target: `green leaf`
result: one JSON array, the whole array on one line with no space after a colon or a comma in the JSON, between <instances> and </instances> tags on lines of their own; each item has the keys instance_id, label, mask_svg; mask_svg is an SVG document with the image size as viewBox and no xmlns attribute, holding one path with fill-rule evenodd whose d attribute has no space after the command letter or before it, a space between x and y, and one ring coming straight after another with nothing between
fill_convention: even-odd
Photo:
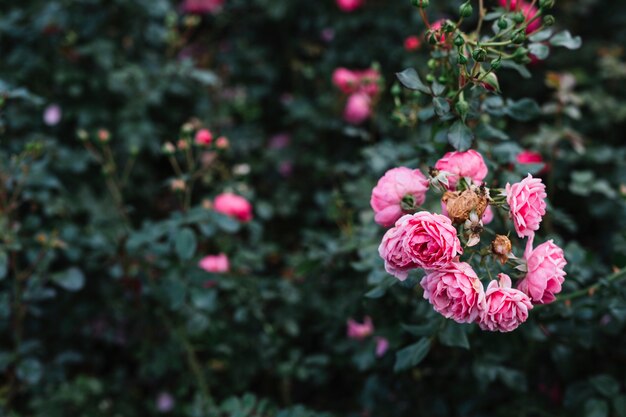
<instances>
[{"instance_id":1,"label":"green leaf","mask_svg":"<svg viewBox=\"0 0 626 417\"><path fill-rule=\"evenodd\" d=\"M609 408L608 403L604 400L593 398L585 401L583 416L586 417L608 417L609 413Z\"/></svg>"},{"instance_id":2,"label":"green leaf","mask_svg":"<svg viewBox=\"0 0 626 417\"><path fill-rule=\"evenodd\" d=\"M532 76L530 72L524 65L518 64L512 61L507 60L503 60L505 61L502 61L502 67L505 68L509 68L514 70L518 72L522 77L527 79L532 77Z\"/></svg>"},{"instance_id":3,"label":"green leaf","mask_svg":"<svg viewBox=\"0 0 626 417\"><path fill-rule=\"evenodd\" d=\"M420 337L433 335L436 329L438 324L435 322L431 322L421 325L413 325L401 324L402 329L415 336L420 336Z\"/></svg>"},{"instance_id":4,"label":"green leaf","mask_svg":"<svg viewBox=\"0 0 626 417\"><path fill-rule=\"evenodd\" d=\"M441 117L444 116L450 112L450 105L447 99L446 99L442 97L437 97L433 98L433 103L435 110L436 114Z\"/></svg>"},{"instance_id":5,"label":"green leaf","mask_svg":"<svg viewBox=\"0 0 626 417\"><path fill-rule=\"evenodd\" d=\"M56 273L51 276L51 280L58 285L64 289L70 291L77 291L81 289L84 285L85 278L83 273L80 269L76 267L72 267L65 271Z\"/></svg>"},{"instance_id":6,"label":"green leaf","mask_svg":"<svg viewBox=\"0 0 626 417\"><path fill-rule=\"evenodd\" d=\"M577 49L581 47L582 43L580 36L573 37L569 31L565 30L565 31L559 33L555 35L550 39L550 43L554 46L561 46L571 50Z\"/></svg>"},{"instance_id":7,"label":"green leaf","mask_svg":"<svg viewBox=\"0 0 626 417\"><path fill-rule=\"evenodd\" d=\"M196 250L197 244L196 236L192 229L188 228L183 228L178 231L175 237L175 250L178 256L183 260L188 260L192 258Z\"/></svg>"},{"instance_id":8,"label":"green leaf","mask_svg":"<svg viewBox=\"0 0 626 417\"><path fill-rule=\"evenodd\" d=\"M592 377L589 382L593 385L597 392L607 397L612 397L619 393L620 389L619 383L616 379L609 375L605 374L603 374Z\"/></svg>"},{"instance_id":9,"label":"green leaf","mask_svg":"<svg viewBox=\"0 0 626 417\"><path fill-rule=\"evenodd\" d=\"M482 123L477 126L476 132L476 136L480 138L489 139L493 139L508 140L510 136L505 132L499 129L498 129L487 123Z\"/></svg>"},{"instance_id":10,"label":"green leaf","mask_svg":"<svg viewBox=\"0 0 626 417\"><path fill-rule=\"evenodd\" d=\"M416 70L412 68L408 68L403 71L395 74L396 76L401 83L407 88L412 90L416 90L426 94L431 94L430 88L425 84L421 80Z\"/></svg>"},{"instance_id":11,"label":"green leaf","mask_svg":"<svg viewBox=\"0 0 626 417\"><path fill-rule=\"evenodd\" d=\"M435 80L432 84L432 86L431 90L433 95L438 96L442 95L446 88L445 85L441 84L436 81Z\"/></svg>"},{"instance_id":12,"label":"green leaf","mask_svg":"<svg viewBox=\"0 0 626 417\"><path fill-rule=\"evenodd\" d=\"M472 143L474 136L471 130L460 120L458 120L451 126L448 132L448 142L458 151L465 151L469 149Z\"/></svg>"},{"instance_id":13,"label":"green leaf","mask_svg":"<svg viewBox=\"0 0 626 417\"><path fill-rule=\"evenodd\" d=\"M552 29L546 29L531 35L528 39L532 42L540 42L544 41L548 39L552 36Z\"/></svg>"},{"instance_id":14,"label":"green leaf","mask_svg":"<svg viewBox=\"0 0 626 417\"><path fill-rule=\"evenodd\" d=\"M442 331L439 332L439 339L442 344L447 346L454 347L459 347L469 349L470 347L469 341L464 326L453 321L448 321L448 322Z\"/></svg>"},{"instance_id":15,"label":"green leaf","mask_svg":"<svg viewBox=\"0 0 626 417\"><path fill-rule=\"evenodd\" d=\"M7 275L8 271L8 256L6 252L4 251L0 251L0 280L4 279Z\"/></svg>"},{"instance_id":16,"label":"green leaf","mask_svg":"<svg viewBox=\"0 0 626 417\"><path fill-rule=\"evenodd\" d=\"M626 395L622 394L613 398L613 408L615 412L615 416L618 417L626 417Z\"/></svg>"},{"instance_id":17,"label":"green leaf","mask_svg":"<svg viewBox=\"0 0 626 417\"><path fill-rule=\"evenodd\" d=\"M42 376L43 371L41 363L36 359L28 358L19 363L16 373L18 378L23 381L31 385L37 384L40 380Z\"/></svg>"},{"instance_id":18,"label":"green leaf","mask_svg":"<svg viewBox=\"0 0 626 417\"><path fill-rule=\"evenodd\" d=\"M429 338L422 338L416 343L404 348L396 353L396 361L394 367L394 372L399 372L413 367L419 364L427 355L430 349L431 343Z\"/></svg>"},{"instance_id":19,"label":"green leaf","mask_svg":"<svg viewBox=\"0 0 626 417\"><path fill-rule=\"evenodd\" d=\"M545 60L549 55L550 49L547 45L540 43L531 43L528 47L530 53L540 60Z\"/></svg>"},{"instance_id":20,"label":"green leaf","mask_svg":"<svg viewBox=\"0 0 626 417\"><path fill-rule=\"evenodd\" d=\"M519 121L528 121L536 117L540 114L540 109L537 103L533 100L529 98L524 98L518 101L510 101L508 105L505 109L505 113L511 117Z\"/></svg>"}]
</instances>

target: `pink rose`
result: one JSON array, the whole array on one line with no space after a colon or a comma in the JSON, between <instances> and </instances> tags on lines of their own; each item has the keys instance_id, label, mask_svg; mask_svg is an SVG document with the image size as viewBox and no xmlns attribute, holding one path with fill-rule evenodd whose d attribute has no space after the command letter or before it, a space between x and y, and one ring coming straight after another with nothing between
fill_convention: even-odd
<instances>
[{"instance_id":1,"label":"pink rose","mask_svg":"<svg viewBox=\"0 0 626 417\"><path fill-rule=\"evenodd\" d=\"M475 321L483 308L485 295L482 283L470 265L464 262L455 262L449 264L446 268L439 271L429 271L420 283L424 291L424 298L430 302L435 310L445 317L450 318L459 323L470 323Z\"/></svg>"},{"instance_id":2,"label":"pink rose","mask_svg":"<svg viewBox=\"0 0 626 417\"><path fill-rule=\"evenodd\" d=\"M485 293L485 307L480 316L479 321L480 328L484 330L505 332L509 332L515 329L528 318L528 313L532 308L532 304L528 296L522 292L511 287L511 280L509 276L502 273L498 275L499 281L494 280L490 282Z\"/></svg>"},{"instance_id":3,"label":"pink rose","mask_svg":"<svg viewBox=\"0 0 626 417\"><path fill-rule=\"evenodd\" d=\"M412 262L421 268L431 270L444 268L463 252L456 230L447 216L422 211L412 215L407 215L398 220L395 227L404 231L402 242L402 249Z\"/></svg>"},{"instance_id":4,"label":"pink rose","mask_svg":"<svg viewBox=\"0 0 626 417\"><path fill-rule=\"evenodd\" d=\"M345 12L351 12L359 8L363 5L364 1L365 0L337 0L337 4L340 9Z\"/></svg>"},{"instance_id":5,"label":"pink rose","mask_svg":"<svg viewBox=\"0 0 626 417\"><path fill-rule=\"evenodd\" d=\"M184 12L187 13L199 14L214 13L220 10L224 4L225 0L185 0L182 7Z\"/></svg>"},{"instance_id":6,"label":"pink rose","mask_svg":"<svg viewBox=\"0 0 626 417\"><path fill-rule=\"evenodd\" d=\"M519 0L519 10L524 14L526 22L531 21L536 15L538 13L538 9L530 4L522 0ZM508 9L512 11L518 9L518 0L499 0L500 6L506 8L508 4ZM526 32L527 34L533 32L538 29L541 25L541 20L542 19L538 18L528 25Z\"/></svg>"},{"instance_id":7,"label":"pink rose","mask_svg":"<svg viewBox=\"0 0 626 417\"><path fill-rule=\"evenodd\" d=\"M431 24L430 29L433 31L437 31L441 29L446 20L447 19L439 19ZM445 33L441 33L439 40L440 43L445 44L446 40L446 35Z\"/></svg>"},{"instance_id":8,"label":"pink rose","mask_svg":"<svg viewBox=\"0 0 626 417\"><path fill-rule=\"evenodd\" d=\"M381 357L385 354L389 347L389 343L387 339L383 337L376 337L376 347L375 352L377 357Z\"/></svg>"},{"instance_id":9,"label":"pink rose","mask_svg":"<svg viewBox=\"0 0 626 417\"><path fill-rule=\"evenodd\" d=\"M335 86L341 91L346 94L350 94L356 92L359 86L360 79L358 75L354 72L348 69L344 68L337 68L333 73L332 77L332 81Z\"/></svg>"},{"instance_id":10,"label":"pink rose","mask_svg":"<svg viewBox=\"0 0 626 417\"><path fill-rule=\"evenodd\" d=\"M201 259L198 264L200 268L208 272L213 273L224 273L229 271L229 259L225 254L221 253L217 255L209 255Z\"/></svg>"},{"instance_id":11,"label":"pink rose","mask_svg":"<svg viewBox=\"0 0 626 417\"><path fill-rule=\"evenodd\" d=\"M380 73L376 70L372 68L369 68L364 70L355 72L359 82L359 91L363 92L367 94L371 97L373 97L379 94L380 87L379 85L381 78Z\"/></svg>"},{"instance_id":12,"label":"pink rose","mask_svg":"<svg viewBox=\"0 0 626 417\"><path fill-rule=\"evenodd\" d=\"M543 159L542 155L540 153L528 150L524 150L517 155L516 159L518 164L541 164L542 168L540 174L548 171L547 166Z\"/></svg>"},{"instance_id":13,"label":"pink rose","mask_svg":"<svg viewBox=\"0 0 626 417\"><path fill-rule=\"evenodd\" d=\"M344 119L351 124L360 124L366 120L371 116L371 98L366 93L360 92L349 95L344 112Z\"/></svg>"},{"instance_id":14,"label":"pink rose","mask_svg":"<svg viewBox=\"0 0 626 417\"><path fill-rule=\"evenodd\" d=\"M384 260L385 270L390 274L402 281L408 277L408 273L411 269L415 269L417 266L407 252L403 249L403 240L407 230L399 226L411 215L406 215L397 221L395 226L387 231L383 237L378 249L380 257Z\"/></svg>"},{"instance_id":15,"label":"pink rose","mask_svg":"<svg viewBox=\"0 0 626 417\"><path fill-rule=\"evenodd\" d=\"M405 197L413 199L415 207L424 204L429 183L426 177L417 169L413 170L405 167L399 167L388 170L379 180L371 195L370 204L375 213L375 221L382 226L389 227L393 225L404 213L401 205L402 201Z\"/></svg>"},{"instance_id":16,"label":"pink rose","mask_svg":"<svg viewBox=\"0 0 626 417\"><path fill-rule=\"evenodd\" d=\"M374 330L372 319L368 316L366 316L363 323L359 323L352 319L348 319L347 324L347 336L352 339L357 340L362 340L368 337L373 334Z\"/></svg>"},{"instance_id":17,"label":"pink rose","mask_svg":"<svg viewBox=\"0 0 626 417\"><path fill-rule=\"evenodd\" d=\"M224 193L217 196L214 201L214 210L218 212L238 219L243 222L249 222L252 218L252 206L245 198L231 193Z\"/></svg>"},{"instance_id":18,"label":"pink rose","mask_svg":"<svg viewBox=\"0 0 626 417\"><path fill-rule=\"evenodd\" d=\"M507 202L510 208L510 215L513 220L516 231L520 238L532 236L536 230L538 230L543 216L546 212L546 203L544 200L547 196L545 190L545 186L540 179L534 178L529 174L527 178L518 183L511 185L507 183L505 189Z\"/></svg>"},{"instance_id":19,"label":"pink rose","mask_svg":"<svg viewBox=\"0 0 626 417\"><path fill-rule=\"evenodd\" d=\"M533 240L534 236L531 236L527 243L526 249L524 255L527 266L527 272L525 277L519 283L517 288L529 296L534 303L544 304L553 302L556 298L555 295L561 291L564 278L566 274L564 268L567 263L562 249L556 245L551 240L539 245L533 250Z\"/></svg>"},{"instance_id":20,"label":"pink rose","mask_svg":"<svg viewBox=\"0 0 626 417\"><path fill-rule=\"evenodd\" d=\"M459 152L455 151L446 153L435 165L436 170L444 171L453 174L448 176L449 186L449 190L455 190L458 181L463 177L467 177L474 181L475 185L480 185L488 173L488 169L481 154L474 150L470 150L463 152Z\"/></svg>"},{"instance_id":21,"label":"pink rose","mask_svg":"<svg viewBox=\"0 0 626 417\"><path fill-rule=\"evenodd\" d=\"M206 129L200 129L196 134L194 140L197 145L206 146L210 145L213 139L213 136L210 130Z\"/></svg>"}]
</instances>

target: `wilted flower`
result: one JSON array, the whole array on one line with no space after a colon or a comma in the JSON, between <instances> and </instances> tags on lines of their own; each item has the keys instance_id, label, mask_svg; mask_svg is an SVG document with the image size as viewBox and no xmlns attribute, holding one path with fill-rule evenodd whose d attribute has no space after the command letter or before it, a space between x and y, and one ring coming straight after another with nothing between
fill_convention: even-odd
<instances>
[{"instance_id":1,"label":"wilted flower","mask_svg":"<svg viewBox=\"0 0 626 417\"><path fill-rule=\"evenodd\" d=\"M512 252L512 246L511 242L507 236L501 235L496 235L495 239L491 242L491 250L495 257L503 264L507 262Z\"/></svg>"}]
</instances>

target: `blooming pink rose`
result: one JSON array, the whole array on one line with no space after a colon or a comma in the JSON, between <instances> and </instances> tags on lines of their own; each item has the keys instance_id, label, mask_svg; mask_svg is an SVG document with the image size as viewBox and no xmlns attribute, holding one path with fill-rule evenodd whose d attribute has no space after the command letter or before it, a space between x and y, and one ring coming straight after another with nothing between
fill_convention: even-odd
<instances>
[{"instance_id":1,"label":"blooming pink rose","mask_svg":"<svg viewBox=\"0 0 626 417\"><path fill-rule=\"evenodd\" d=\"M373 334L374 330L372 319L368 316L366 316L363 323L359 323L352 319L348 319L347 324L347 336L352 339L357 340L362 340L368 337Z\"/></svg>"},{"instance_id":2,"label":"blooming pink rose","mask_svg":"<svg viewBox=\"0 0 626 417\"><path fill-rule=\"evenodd\" d=\"M201 259L198 264L200 268L208 272L213 273L224 273L229 271L229 259L225 254L221 253L217 255L209 255Z\"/></svg>"},{"instance_id":3,"label":"blooming pink rose","mask_svg":"<svg viewBox=\"0 0 626 417\"><path fill-rule=\"evenodd\" d=\"M245 198L231 193L224 193L217 196L214 201L214 210L218 212L238 219L243 222L249 222L252 218L252 206Z\"/></svg>"},{"instance_id":4,"label":"blooming pink rose","mask_svg":"<svg viewBox=\"0 0 626 417\"><path fill-rule=\"evenodd\" d=\"M411 261L419 267L430 270L444 268L463 252L456 230L448 217L438 214L422 211L412 215L407 215L398 220L395 227L405 232L402 241L402 249Z\"/></svg>"},{"instance_id":5,"label":"blooming pink rose","mask_svg":"<svg viewBox=\"0 0 626 417\"><path fill-rule=\"evenodd\" d=\"M430 29L433 31L437 31L441 29L446 20L447 19L440 19L430 24ZM445 43L446 41L446 35L447 34L443 33L440 36L440 40L439 38L440 43Z\"/></svg>"},{"instance_id":6,"label":"blooming pink rose","mask_svg":"<svg viewBox=\"0 0 626 417\"><path fill-rule=\"evenodd\" d=\"M213 139L213 136L210 130L206 129L200 129L196 134L194 140L197 145L206 146L210 145Z\"/></svg>"},{"instance_id":7,"label":"blooming pink rose","mask_svg":"<svg viewBox=\"0 0 626 417\"><path fill-rule=\"evenodd\" d=\"M566 274L564 268L567 263L562 249L556 245L551 240L539 245L533 250L533 240L534 236L531 236L527 243L526 249L524 255L527 265L527 272L525 277L519 283L517 288L529 296L534 303L544 304L553 302L556 298L555 295L561 291L564 278Z\"/></svg>"},{"instance_id":8,"label":"blooming pink rose","mask_svg":"<svg viewBox=\"0 0 626 417\"><path fill-rule=\"evenodd\" d=\"M507 183L505 188L507 203L509 204L511 217L518 235L520 238L532 236L539 227L542 220L542 216L546 214L546 203L544 199L548 196L545 191L545 186L540 179L534 178L529 174L527 178L524 178L521 182L511 185Z\"/></svg>"},{"instance_id":9,"label":"blooming pink rose","mask_svg":"<svg viewBox=\"0 0 626 417\"><path fill-rule=\"evenodd\" d=\"M341 67L334 70L332 77L332 81L335 86L345 94L350 94L356 92L359 86L360 78L355 72L345 68Z\"/></svg>"},{"instance_id":10,"label":"blooming pink rose","mask_svg":"<svg viewBox=\"0 0 626 417\"><path fill-rule=\"evenodd\" d=\"M528 318L528 313L532 308L532 304L528 296L522 292L511 287L511 280L509 276L502 273L498 275L499 281L495 280L491 281L485 293L485 307L479 318L479 325L481 329L492 331L509 332L515 329Z\"/></svg>"},{"instance_id":11,"label":"blooming pink rose","mask_svg":"<svg viewBox=\"0 0 626 417\"><path fill-rule=\"evenodd\" d=\"M420 283L424 291L424 298L430 302L435 310L445 317L450 318L459 323L470 323L475 321L484 307L485 295L483 285L470 265L464 262L453 262L440 271L429 271Z\"/></svg>"},{"instance_id":12,"label":"blooming pink rose","mask_svg":"<svg viewBox=\"0 0 626 417\"><path fill-rule=\"evenodd\" d=\"M417 266L407 252L403 249L403 240L407 230L399 226L411 215L406 215L397 221L395 226L387 231L383 237L378 249L380 257L384 260L385 270L390 274L402 281L406 279L410 270L416 268Z\"/></svg>"},{"instance_id":13,"label":"blooming pink rose","mask_svg":"<svg viewBox=\"0 0 626 417\"><path fill-rule=\"evenodd\" d=\"M351 12L359 8L363 5L364 1L365 0L337 0L337 4L340 9L345 12Z\"/></svg>"},{"instance_id":14,"label":"blooming pink rose","mask_svg":"<svg viewBox=\"0 0 626 417\"><path fill-rule=\"evenodd\" d=\"M429 184L427 179L420 170L403 167L399 167L388 170L379 180L371 195L370 204L375 213L375 221L382 226L389 227L393 225L404 213L401 205L402 199L408 196L412 198L416 206L422 205L425 201L427 189Z\"/></svg>"},{"instance_id":15,"label":"blooming pink rose","mask_svg":"<svg viewBox=\"0 0 626 417\"><path fill-rule=\"evenodd\" d=\"M488 169L481 154L474 150L469 150L464 152L448 152L435 164L435 168L441 171L445 171L453 175L448 175L449 187L450 190L455 190L458 181L463 177L467 177L473 180L476 185L480 185L488 173Z\"/></svg>"},{"instance_id":16,"label":"blooming pink rose","mask_svg":"<svg viewBox=\"0 0 626 417\"><path fill-rule=\"evenodd\" d=\"M184 12L187 13L199 14L214 13L220 10L224 4L225 0L185 0L182 7Z\"/></svg>"},{"instance_id":17,"label":"blooming pink rose","mask_svg":"<svg viewBox=\"0 0 626 417\"><path fill-rule=\"evenodd\" d=\"M381 357L385 354L389 347L389 343L387 339L383 337L376 337L376 347L375 351L377 357Z\"/></svg>"},{"instance_id":18,"label":"blooming pink rose","mask_svg":"<svg viewBox=\"0 0 626 417\"><path fill-rule=\"evenodd\" d=\"M371 115L371 98L365 93L360 92L349 95L344 112L344 119L351 124L359 124L368 119Z\"/></svg>"}]
</instances>

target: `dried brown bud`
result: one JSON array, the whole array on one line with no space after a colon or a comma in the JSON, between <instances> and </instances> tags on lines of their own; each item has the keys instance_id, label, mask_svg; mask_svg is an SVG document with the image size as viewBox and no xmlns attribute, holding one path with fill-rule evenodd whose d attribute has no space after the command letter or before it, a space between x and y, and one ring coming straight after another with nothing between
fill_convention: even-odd
<instances>
[{"instance_id":1,"label":"dried brown bud","mask_svg":"<svg viewBox=\"0 0 626 417\"><path fill-rule=\"evenodd\" d=\"M482 193L477 192L474 190L468 189L461 192L446 192L441 200L446 206L450 219L455 223L462 223L469 219L471 211L474 211L477 215L479 220L481 219L488 205L488 198Z\"/></svg>"},{"instance_id":2,"label":"dried brown bud","mask_svg":"<svg viewBox=\"0 0 626 417\"><path fill-rule=\"evenodd\" d=\"M506 263L512 250L512 246L511 242L507 236L497 234L491 245L491 250L494 255L502 264Z\"/></svg>"}]
</instances>

